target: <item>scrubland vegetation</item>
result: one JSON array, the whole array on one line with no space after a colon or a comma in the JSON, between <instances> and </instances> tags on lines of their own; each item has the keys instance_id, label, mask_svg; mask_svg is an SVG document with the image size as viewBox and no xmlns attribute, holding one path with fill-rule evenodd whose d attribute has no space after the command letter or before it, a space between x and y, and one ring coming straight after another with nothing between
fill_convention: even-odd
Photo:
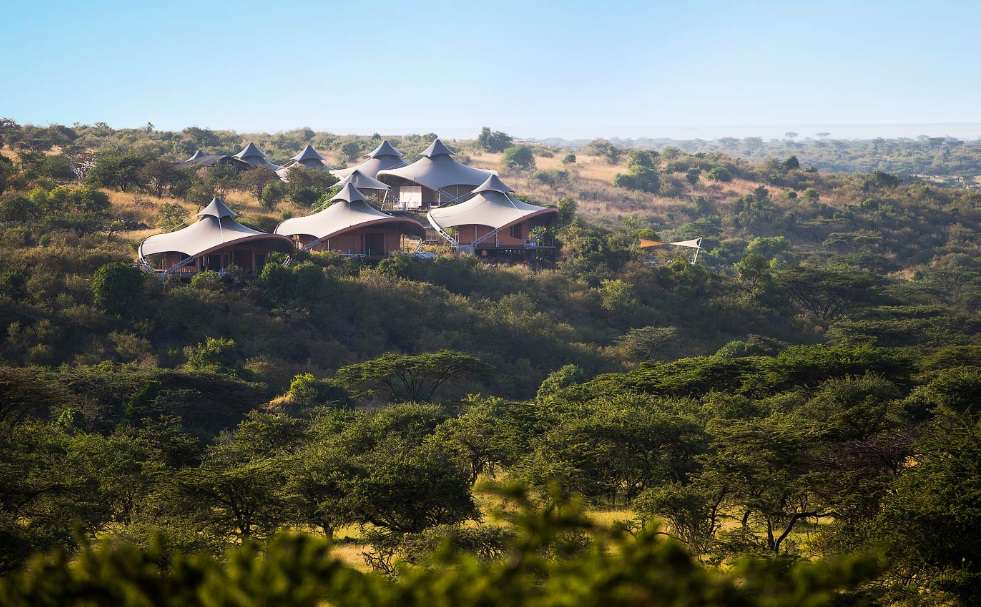
<instances>
[{"instance_id":1,"label":"scrubland vegetation","mask_svg":"<svg viewBox=\"0 0 981 607\"><path fill-rule=\"evenodd\" d=\"M90 126L40 127L0 124L0 573L0 601L6 604L245 605L665 605L976 604L981 598L981 372L978 192L881 172L825 173L789 154L757 163L712 151L623 151L608 141L569 151L519 143L489 128L476 140L454 142L459 159L500 170L522 199L559 206L561 255L552 268L483 265L472 258L395 256L373 265L331 254L298 254L287 267L271 260L257 277L203 272L189 281L159 281L132 266L138 239L188 222L192 210L220 190L248 224L269 230L286 216L310 213L334 183L316 174L285 185L249 172L189 171L167 162L203 150L231 152L254 140L273 161L282 161L310 142L339 167L369 150L380 138L341 137L307 130L256 136L191 128L178 133ZM639 250L639 238L668 240L704 237L700 262ZM412 161L431 137L390 138Z\"/></svg>"}]
</instances>

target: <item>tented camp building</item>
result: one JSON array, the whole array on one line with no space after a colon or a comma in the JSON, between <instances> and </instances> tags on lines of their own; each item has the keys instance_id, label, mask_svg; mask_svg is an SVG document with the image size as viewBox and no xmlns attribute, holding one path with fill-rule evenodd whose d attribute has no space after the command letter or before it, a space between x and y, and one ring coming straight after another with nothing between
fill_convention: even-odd
<instances>
[{"instance_id":1,"label":"tented camp building","mask_svg":"<svg viewBox=\"0 0 981 607\"><path fill-rule=\"evenodd\" d=\"M389 189L388 185L374 178L361 173L360 170L355 169L340 181L335 187L342 189L349 183L369 199L377 206L382 207Z\"/></svg>"},{"instance_id":2,"label":"tented camp building","mask_svg":"<svg viewBox=\"0 0 981 607\"><path fill-rule=\"evenodd\" d=\"M174 232L151 236L140 244L138 253L140 263L146 270L169 274L192 274L205 270L224 271L233 265L246 271L254 273L261 270L270 252L277 251L287 253L291 251L292 245L290 239L283 236L261 232L240 224L234 220L235 213L227 207L221 198L216 197L197 213L198 220L189 226Z\"/></svg>"},{"instance_id":3,"label":"tented camp building","mask_svg":"<svg viewBox=\"0 0 981 607\"><path fill-rule=\"evenodd\" d=\"M263 167L273 171L280 169L281 167L269 161L260 149L254 143L250 142L239 152L234 157L254 167Z\"/></svg>"},{"instance_id":4,"label":"tented camp building","mask_svg":"<svg viewBox=\"0 0 981 607\"><path fill-rule=\"evenodd\" d=\"M327 165L323 156L316 151L309 143L302 151L290 158L290 162L283 167L276 170L277 175L284 181L288 181L289 172L295 168L300 167L307 169L318 169L327 170Z\"/></svg>"},{"instance_id":5,"label":"tented camp building","mask_svg":"<svg viewBox=\"0 0 981 607\"><path fill-rule=\"evenodd\" d=\"M204 168L219 165L229 165L236 168L245 169L250 168L251 165L231 155L206 153L200 150L196 150L192 156L182 162L182 164L196 168Z\"/></svg>"},{"instance_id":6,"label":"tented camp building","mask_svg":"<svg viewBox=\"0 0 981 607\"><path fill-rule=\"evenodd\" d=\"M422 235L424 228L419 222L407 217L396 217L378 210L368 204L359 190L349 182L331 199L330 206L312 215L288 219L276 227L276 234L293 238L301 250L328 250L350 255L380 257L402 248L403 236L407 234Z\"/></svg>"},{"instance_id":7,"label":"tented camp building","mask_svg":"<svg viewBox=\"0 0 981 607\"><path fill-rule=\"evenodd\" d=\"M405 166L406 164L401 153L385 139L377 148L370 153L368 158L363 162L355 166L331 171L334 175L340 179L344 179L354 171L358 171L364 175L372 178L376 178L379 171L397 168Z\"/></svg>"},{"instance_id":8,"label":"tented camp building","mask_svg":"<svg viewBox=\"0 0 981 607\"><path fill-rule=\"evenodd\" d=\"M464 202L451 206L431 209L426 216L433 229L458 250L478 252L485 257L495 253L506 255L539 248L548 243L536 242L531 238L534 228L553 225L558 213L557 209L529 204L514 197L511 188L504 184L498 176L490 175L473 191L473 196Z\"/></svg>"},{"instance_id":9,"label":"tented camp building","mask_svg":"<svg viewBox=\"0 0 981 607\"><path fill-rule=\"evenodd\" d=\"M417 161L403 167L378 171L376 178L392 187L389 197L395 208L403 210L427 208L460 202L464 200L473 192L474 188L484 182L493 172L474 168L460 163L452 158L452 152L437 137Z\"/></svg>"}]
</instances>

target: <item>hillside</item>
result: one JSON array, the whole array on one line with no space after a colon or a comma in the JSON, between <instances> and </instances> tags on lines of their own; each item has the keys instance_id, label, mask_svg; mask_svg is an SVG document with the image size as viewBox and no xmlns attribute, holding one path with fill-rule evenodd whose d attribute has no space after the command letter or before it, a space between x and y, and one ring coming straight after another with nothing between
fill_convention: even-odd
<instances>
[{"instance_id":1,"label":"hillside","mask_svg":"<svg viewBox=\"0 0 981 607\"><path fill-rule=\"evenodd\" d=\"M845 601L902 604L929 594L940 604L977 599L978 418L981 281L978 192L885 173L826 174L790 157L751 162L718 153L626 152L602 143L569 157L564 149L508 143L489 153L486 138L451 142L458 161L497 171L527 201L557 206L554 262L495 264L442 247L431 257L400 253L375 260L325 251L268 257L255 274L239 269L165 277L135 267L136 247L148 235L181 229L199 208L221 194L243 224L269 232L285 218L310 214L336 191L334 178L322 170L281 182L269 169L188 168L176 162L197 149L228 153L253 140L278 163L311 143L335 165L353 164L382 140L310 131L245 135L191 128L178 132L5 125L0 174L0 600L112 590L130 596L209 583L231 592L269 575L310 592L312 605L341 596L442 597L466 595L469 587L527 598L539 590L542 575L594 598L609 590L600 573L658 592L703 592L718 604L753 604L764 595L783 605L820 588ZM642 250L640 240L697 238L705 247L697 262L673 249ZM426 134L390 138L413 161L431 140ZM267 596L281 586L263 583L248 596ZM445 585L449 571L467 588Z\"/></svg>"}]
</instances>

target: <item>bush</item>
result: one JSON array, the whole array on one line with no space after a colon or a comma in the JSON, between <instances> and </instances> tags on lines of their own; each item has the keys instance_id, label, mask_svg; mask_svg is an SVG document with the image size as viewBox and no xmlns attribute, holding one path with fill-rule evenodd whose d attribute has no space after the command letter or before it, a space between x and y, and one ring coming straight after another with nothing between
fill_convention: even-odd
<instances>
[{"instance_id":1,"label":"bush","mask_svg":"<svg viewBox=\"0 0 981 607\"><path fill-rule=\"evenodd\" d=\"M141 302L144 284L144 275L140 270L128 264L120 263L111 263L102 266L95 272L91 285L93 296L97 304L110 313L121 314L131 313L136 306Z\"/></svg>"},{"instance_id":2,"label":"bush","mask_svg":"<svg viewBox=\"0 0 981 607\"><path fill-rule=\"evenodd\" d=\"M506 149L504 153L503 160L505 166L509 168L530 169L535 167L534 155L531 147L524 145L517 145Z\"/></svg>"},{"instance_id":3,"label":"bush","mask_svg":"<svg viewBox=\"0 0 981 607\"><path fill-rule=\"evenodd\" d=\"M724 182L728 182L733 179L732 175L728 169L722 166L713 166L707 173L707 177L713 181Z\"/></svg>"}]
</instances>

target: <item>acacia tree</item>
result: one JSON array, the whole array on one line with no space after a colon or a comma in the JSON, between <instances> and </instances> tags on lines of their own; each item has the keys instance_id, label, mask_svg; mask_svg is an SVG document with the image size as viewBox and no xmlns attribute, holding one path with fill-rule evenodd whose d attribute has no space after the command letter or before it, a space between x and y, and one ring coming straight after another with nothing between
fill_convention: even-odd
<instances>
[{"instance_id":1,"label":"acacia tree","mask_svg":"<svg viewBox=\"0 0 981 607\"><path fill-rule=\"evenodd\" d=\"M274 179L278 179L275 173L266 168L260 166L254 167L242 172L239 176L239 180L243 187L247 188L252 194L258 202L263 202L263 195L264 189L268 183Z\"/></svg>"},{"instance_id":2,"label":"acacia tree","mask_svg":"<svg viewBox=\"0 0 981 607\"><path fill-rule=\"evenodd\" d=\"M501 131L493 131L488 127L483 127L478 137L478 146L483 149L489 152L501 152L512 145L513 139L511 136Z\"/></svg>"},{"instance_id":3,"label":"acacia tree","mask_svg":"<svg viewBox=\"0 0 981 607\"><path fill-rule=\"evenodd\" d=\"M431 401L439 389L449 383L482 379L490 376L491 368L474 356L451 350L442 350L437 352L412 355L389 353L368 361L343 367L334 375L334 381L357 397L366 398L378 397L390 402Z\"/></svg>"},{"instance_id":4,"label":"acacia tree","mask_svg":"<svg viewBox=\"0 0 981 607\"><path fill-rule=\"evenodd\" d=\"M821 322L826 322L839 317L852 308L863 304L870 305L882 300L882 280L869 273L841 267L823 268L804 266L797 266L786 269L777 275L777 286L786 297L802 312Z\"/></svg>"}]
</instances>

